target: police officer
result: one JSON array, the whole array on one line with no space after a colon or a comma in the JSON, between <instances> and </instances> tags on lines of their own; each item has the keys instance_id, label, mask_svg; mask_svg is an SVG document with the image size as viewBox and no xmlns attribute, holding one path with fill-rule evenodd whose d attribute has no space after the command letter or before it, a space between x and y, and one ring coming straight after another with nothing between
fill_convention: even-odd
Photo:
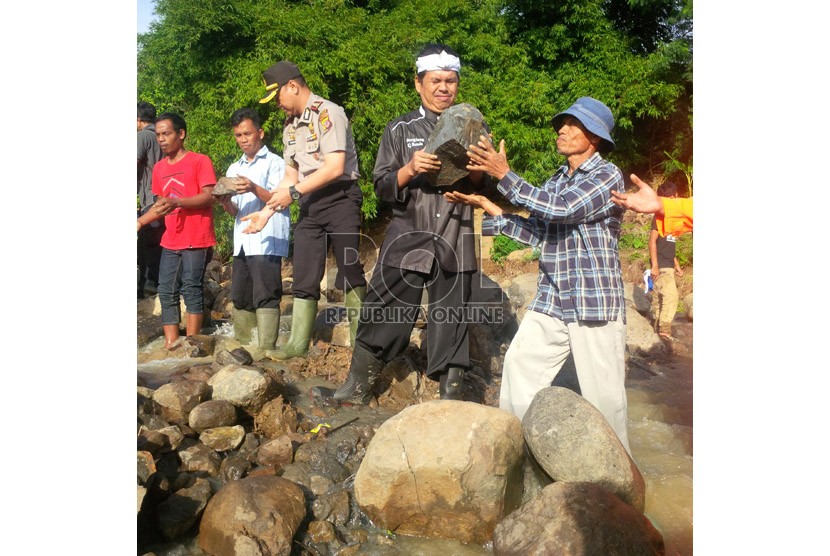
<instances>
[{"instance_id":1,"label":"police officer","mask_svg":"<svg viewBox=\"0 0 830 556\"><path fill-rule=\"evenodd\" d=\"M358 256L362 195L357 181L359 177L356 149L349 121L341 107L313 93L296 65L284 60L269 67L263 74L267 95L259 101L265 103L274 99L287 115L283 133L283 157L286 163L285 176L264 208L242 219L250 223L244 233L258 232L271 216L296 201L300 207L299 219L294 232L294 250L293 317L290 338L281 349L266 351L266 356L275 359L285 359L307 355L320 295L320 282L324 273L328 243L331 242L338 269L334 287L345 291L345 303L349 317L353 345L358 322L357 315L366 292L366 280Z\"/></svg>"},{"instance_id":2,"label":"police officer","mask_svg":"<svg viewBox=\"0 0 830 556\"><path fill-rule=\"evenodd\" d=\"M406 349L418 312L405 310L419 308L424 290L428 293L427 329L428 377L438 381L441 399L461 399L463 375L470 368L468 324L463 318L449 317L469 303L473 273L477 270L472 207L446 201L444 189L431 186L427 174L438 171L441 163L436 155L425 152L424 147L442 112L454 104L458 92L460 61L456 53L445 45L431 44L421 49L416 62L415 87L421 98L421 107L391 121L384 130L373 174L375 188L379 197L393 206L394 217L388 228L364 304L347 382L335 391L325 388L312 389L317 396L347 403L367 404L371 399L371 390L385 364ZM478 170L456 182L451 188L469 193L482 189L490 179Z\"/></svg>"}]
</instances>

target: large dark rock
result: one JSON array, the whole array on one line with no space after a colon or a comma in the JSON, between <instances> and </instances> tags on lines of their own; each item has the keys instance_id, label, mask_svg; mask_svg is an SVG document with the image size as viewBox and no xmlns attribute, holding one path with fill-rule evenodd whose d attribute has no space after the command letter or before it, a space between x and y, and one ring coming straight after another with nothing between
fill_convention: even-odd
<instances>
[{"instance_id":1,"label":"large dark rock","mask_svg":"<svg viewBox=\"0 0 830 556\"><path fill-rule=\"evenodd\" d=\"M293 546L292 539L305 515L305 498L301 489L295 483L280 477L265 476L247 478L227 483L209 502L201 520L198 541L199 548L212 555L247 554L289 555Z\"/></svg>"},{"instance_id":2,"label":"large dark rock","mask_svg":"<svg viewBox=\"0 0 830 556\"><path fill-rule=\"evenodd\" d=\"M185 534L197 523L211 496L211 488L207 480L201 478L196 480L193 486L181 489L176 492L160 504L157 510L159 529L167 540L175 539Z\"/></svg>"},{"instance_id":3,"label":"large dark rock","mask_svg":"<svg viewBox=\"0 0 830 556\"><path fill-rule=\"evenodd\" d=\"M644 514L597 485L589 483L553 483L543 489L541 493L498 524L493 534L493 553L497 556L529 556L559 554L577 556L612 555L661 555L665 553L663 537Z\"/></svg>"},{"instance_id":4,"label":"large dark rock","mask_svg":"<svg viewBox=\"0 0 830 556\"><path fill-rule=\"evenodd\" d=\"M428 179L433 186L440 187L450 186L470 173L466 168L469 158L466 153L469 145L477 143L481 134L488 135L483 124L483 116L476 108L469 104L461 103L452 106L443 112L426 143L424 150L429 153L436 154L441 162L441 169L436 173L427 174Z\"/></svg>"},{"instance_id":5,"label":"large dark rock","mask_svg":"<svg viewBox=\"0 0 830 556\"><path fill-rule=\"evenodd\" d=\"M190 411L188 418L189 425L195 432L199 433L212 428L235 425L237 421L236 408L232 403L226 400L209 400L199 404Z\"/></svg>"}]
</instances>

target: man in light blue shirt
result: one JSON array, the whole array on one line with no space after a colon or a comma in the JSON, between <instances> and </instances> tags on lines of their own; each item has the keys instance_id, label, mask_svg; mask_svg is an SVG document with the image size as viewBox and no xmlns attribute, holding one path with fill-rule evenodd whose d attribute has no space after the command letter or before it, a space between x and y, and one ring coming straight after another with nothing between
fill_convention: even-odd
<instances>
[{"instance_id":1,"label":"man in light blue shirt","mask_svg":"<svg viewBox=\"0 0 830 556\"><path fill-rule=\"evenodd\" d=\"M258 114L252 108L242 108L235 111L231 117L234 136L244 154L228 168L225 176L235 178L237 194L218 197L227 213L235 216L231 295L234 307L233 322L235 338L243 345L251 344L253 327L257 328L257 347L263 351L274 349L277 340L282 290L281 267L282 257L288 256L290 220L288 208L275 214L258 233L250 234L241 233L248 223L242 223L242 218L263 208L284 176L285 164L283 159L269 150L264 144L264 131Z\"/></svg>"}]
</instances>

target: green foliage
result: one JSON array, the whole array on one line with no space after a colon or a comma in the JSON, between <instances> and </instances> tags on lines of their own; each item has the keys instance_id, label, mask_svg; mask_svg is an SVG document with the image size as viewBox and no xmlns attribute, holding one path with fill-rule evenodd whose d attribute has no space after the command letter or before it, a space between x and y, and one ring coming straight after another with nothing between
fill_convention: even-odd
<instances>
[{"instance_id":1,"label":"green foliage","mask_svg":"<svg viewBox=\"0 0 830 556\"><path fill-rule=\"evenodd\" d=\"M648 256L649 240L651 225L650 221L642 224L631 222L622 223L619 241L619 249L645 250L646 256Z\"/></svg>"},{"instance_id":2,"label":"green foliage","mask_svg":"<svg viewBox=\"0 0 830 556\"><path fill-rule=\"evenodd\" d=\"M235 218L228 213L219 204L213 205L214 229L217 243L214 249L214 258L223 263L228 263L233 255L233 233Z\"/></svg>"},{"instance_id":3,"label":"green foliage","mask_svg":"<svg viewBox=\"0 0 830 556\"><path fill-rule=\"evenodd\" d=\"M494 237L493 244L490 251L490 257L493 262L503 264L507 257L511 252L527 248L527 245L503 235L498 235Z\"/></svg>"},{"instance_id":4,"label":"green foliage","mask_svg":"<svg viewBox=\"0 0 830 556\"><path fill-rule=\"evenodd\" d=\"M637 262L643 262L650 265L650 258L648 241L651 228L651 220L643 223L631 222L623 222L618 246L625 259L632 263Z\"/></svg>"},{"instance_id":5,"label":"green foliage","mask_svg":"<svg viewBox=\"0 0 830 556\"><path fill-rule=\"evenodd\" d=\"M682 269L693 264L693 235L690 233L686 233L679 237L676 242L676 257Z\"/></svg>"},{"instance_id":6,"label":"green foliage","mask_svg":"<svg viewBox=\"0 0 830 556\"><path fill-rule=\"evenodd\" d=\"M510 166L533 184L542 184L564 160L555 150L550 118L584 94L607 102L615 116L617 150L609 157L627 173L634 171L645 177L664 162L664 153L691 166L691 107L692 77L690 0L574 0L505 2L497 0L157 0L156 11L160 19L149 32L138 37L138 98L154 103L159 110L177 110L188 120L188 148L209 155L220 175L234 159L237 151L227 119L236 108L250 105L261 113L268 143L280 155L283 114L274 103L258 104L263 92L261 72L280 58L297 62L313 91L343 106L349 116L358 151L364 217L371 221L380 211L372 183L372 172L380 138L386 123L420 104L414 85L414 56L426 42L443 42L458 50L462 60L459 100L479 107L498 141L504 138Z\"/></svg>"},{"instance_id":7,"label":"green foliage","mask_svg":"<svg viewBox=\"0 0 830 556\"><path fill-rule=\"evenodd\" d=\"M666 174L670 174L673 172L678 172L682 173L686 180L686 185L689 197L693 195L693 169L691 160L686 164L673 157L670 153L666 152L668 159L664 164L664 170Z\"/></svg>"}]
</instances>

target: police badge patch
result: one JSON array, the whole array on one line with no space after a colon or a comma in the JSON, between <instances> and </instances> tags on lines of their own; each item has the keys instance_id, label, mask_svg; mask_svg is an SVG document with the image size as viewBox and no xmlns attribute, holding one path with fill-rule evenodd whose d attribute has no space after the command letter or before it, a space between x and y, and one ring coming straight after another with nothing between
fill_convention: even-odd
<instances>
[{"instance_id":1,"label":"police badge patch","mask_svg":"<svg viewBox=\"0 0 830 556\"><path fill-rule=\"evenodd\" d=\"M322 133L326 133L331 129L333 125L328 113L327 109L324 109L320 114L319 119L319 123L322 128Z\"/></svg>"}]
</instances>

